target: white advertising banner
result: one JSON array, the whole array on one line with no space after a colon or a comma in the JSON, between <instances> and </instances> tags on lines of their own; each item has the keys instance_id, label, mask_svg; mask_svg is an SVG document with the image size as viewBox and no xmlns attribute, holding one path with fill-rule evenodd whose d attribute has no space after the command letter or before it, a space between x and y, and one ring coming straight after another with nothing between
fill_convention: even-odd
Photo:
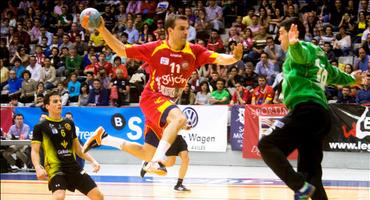
<instances>
[{"instance_id":1,"label":"white advertising banner","mask_svg":"<svg viewBox=\"0 0 370 200\"><path fill-rule=\"evenodd\" d=\"M227 132L228 110L228 106L218 106L214 105L210 106L187 106L179 105L180 108L186 116L188 120L188 124L192 127L190 130L181 130L180 134L184 137L188 145L188 150L191 151L221 152L226 152L227 142Z\"/></svg>"}]
</instances>

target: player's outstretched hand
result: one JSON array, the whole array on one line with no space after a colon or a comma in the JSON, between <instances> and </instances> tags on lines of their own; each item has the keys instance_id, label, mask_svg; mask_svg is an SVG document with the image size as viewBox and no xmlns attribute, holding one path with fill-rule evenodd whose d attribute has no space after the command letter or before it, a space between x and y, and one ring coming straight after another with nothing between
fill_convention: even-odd
<instances>
[{"instance_id":1,"label":"player's outstretched hand","mask_svg":"<svg viewBox=\"0 0 370 200\"><path fill-rule=\"evenodd\" d=\"M41 165L36 167L35 167L37 179L42 180L47 180L48 176L46 171Z\"/></svg>"},{"instance_id":2,"label":"player's outstretched hand","mask_svg":"<svg viewBox=\"0 0 370 200\"><path fill-rule=\"evenodd\" d=\"M96 173L100 170L100 164L99 163L95 161L95 162L92 163L93 167L93 172Z\"/></svg>"},{"instance_id":3,"label":"player's outstretched hand","mask_svg":"<svg viewBox=\"0 0 370 200\"><path fill-rule=\"evenodd\" d=\"M88 16L84 16L87 18L85 20L85 18L81 21L81 25L84 29L89 30L87 24L88 26ZM98 27L97 28L98 32L99 31L103 28L105 27L105 22L102 16L100 16L100 22Z\"/></svg>"},{"instance_id":4,"label":"player's outstretched hand","mask_svg":"<svg viewBox=\"0 0 370 200\"><path fill-rule=\"evenodd\" d=\"M288 33L289 40L289 44L292 45L296 44L299 41L298 36L299 38L299 33L297 25L293 24L292 24Z\"/></svg>"},{"instance_id":5,"label":"player's outstretched hand","mask_svg":"<svg viewBox=\"0 0 370 200\"><path fill-rule=\"evenodd\" d=\"M238 60L241 60L243 55L243 47L241 43L238 43L240 44L236 44L238 45L234 47L233 54L234 58Z\"/></svg>"},{"instance_id":6,"label":"player's outstretched hand","mask_svg":"<svg viewBox=\"0 0 370 200\"><path fill-rule=\"evenodd\" d=\"M364 84L364 83L366 79L366 72L362 72L361 70L357 70L351 73L351 75L355 78L356 82L356 84L360 85Z\"/></svg>"}]
</instances>

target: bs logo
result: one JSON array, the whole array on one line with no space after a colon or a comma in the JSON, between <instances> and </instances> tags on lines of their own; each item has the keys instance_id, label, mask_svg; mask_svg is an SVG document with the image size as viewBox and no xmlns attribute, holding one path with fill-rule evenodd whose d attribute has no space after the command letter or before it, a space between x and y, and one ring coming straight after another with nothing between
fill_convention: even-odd
<instances>
[{"instance_id":1,"label":"bs logo","mask_svg":"<svg viewBox=\"0 0 370 200\"><path fill-rule=\"evenodd\" d=\"M122 117L124 116L118 113L117 113L115 114L111 117L111 123L114 128L118 130L122 130L125 126L126 125L126 121L124 117Z\"/></svg>"}]
</instances>

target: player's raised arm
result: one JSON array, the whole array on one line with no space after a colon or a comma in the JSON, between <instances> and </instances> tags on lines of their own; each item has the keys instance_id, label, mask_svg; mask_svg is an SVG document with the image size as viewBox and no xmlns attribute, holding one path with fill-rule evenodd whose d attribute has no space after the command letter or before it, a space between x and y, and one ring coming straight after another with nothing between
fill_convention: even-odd
<instances>
[{"instance_id":1,"label":"player's raised arm","mask_svg":"<svg viewBox=\"0 0 370 200\"><path fill-rule=\"evenodd\" d=\"M216 64L225 65L230 65L235 63L240 60L241 60L243 53L243 48L242 44L238 44L234 49L232 55L226 54L218 54L218 55L215 61Z\"/></svg>"},{"instance_id":2,"label":"player's raised arm","mask_svg":"<svg viewBox=\"0 0 370 200\"><path fill-rule=\"evenodd\" d=\"M126 55L126 51L123 43L117 38L105 27L105 23L103 18L101 16L100 19L100 23L98 27L97 26L97 30L101 33L104 40L113 51L117 53L117 55L127 57ZM81 26L88 30L87 24L88 22L88 20L82 20L81 22Z\"/></svg>"}]
</instances>

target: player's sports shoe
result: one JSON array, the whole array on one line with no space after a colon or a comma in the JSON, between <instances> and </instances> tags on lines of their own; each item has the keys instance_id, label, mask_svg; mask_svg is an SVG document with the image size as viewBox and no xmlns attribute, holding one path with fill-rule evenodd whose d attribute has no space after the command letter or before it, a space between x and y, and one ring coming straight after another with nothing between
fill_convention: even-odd
<instances>
[{"instance_id":1,"label":"player's sports shoe","mask_svg":"<svg viewBox=\"0 0 370 200\"><path fill-rule=\"evenodd\" d=\"M143 171L144 169L147 173L151 173L156 174L160 176L164 176L167 175L167 171L164 165L160 162L156 162L150 161L152 162L148 162L144 167L143 165Z\"/></svg>"},{"instance_id":2,"label":"player's sports shoe","mask_svg":"<svg viewBox=\"0 0 370 200\"><path fill-rule=\"evenodd\" d=\"M140 173L140 175L143 179L146 173L146 170L145 172L144 167L149 163L145 161L144 160Z\"/></svg>"},{"instance_id":3,"label":"player's sports shoe","mask_svg":"<svg viewBox=\"0 0 370 200\"><path fill-rule=\"evenodd\" d=\"M92 148L94 148L100 146L103 138L109 135L105 132L105 131L103 127L99 126L94 132L87 140L83 147L83 153L85 153L91 149Z\"/></svg>"},{"instance_id":4,"label":"player's sports shoe","mask_svg":"<svg viewBox=\"0 0 370 200\"><path fill-rule=\"evenodd\" d=\"M191 190L187 188L183 185L181 184L182 185L178 185L174 186L174 190L178 192L190 192Z\"/></svg>"},{"instance_id":5,"label":"player's sports shoe","mask_svg":"<svg viewBox=\"0 0 370 200\"><path fill-rule=\"evenodd\" d=\"M312 185L306 182L305 183L304 187L306 187L304 191L302 192L299 191L295 192L294 199L297 200L308 200L313 194L315 190L315 187Z\"/></svg>"}]
</instances>

